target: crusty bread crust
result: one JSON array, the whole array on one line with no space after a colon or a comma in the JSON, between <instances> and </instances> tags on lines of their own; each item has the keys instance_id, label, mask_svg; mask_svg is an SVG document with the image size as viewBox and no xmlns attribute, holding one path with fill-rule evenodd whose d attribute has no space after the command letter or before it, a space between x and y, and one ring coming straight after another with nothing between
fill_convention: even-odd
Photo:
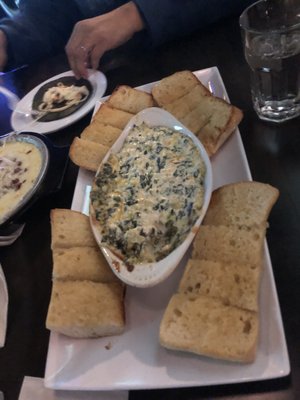
<instances>
[{"instance_id":1,"label":"crusty bread crust","mask_svg":"<svg viewBox=\"0 0 300 400\"><path fill-rule=\"evenodd\" d=\"M229 119L226 125L222 130L218 130L218 134L214 141L206 141L206 149L210 157L218 152L218 151L231 135L237 127L241 121L243 117L243 112L235 106L231 106L231 114ZM196 135L199 136L199 133Z\"/></svg>"},{"instance_id":2,"label":"crusty bread crust","mask_svg":"<svg viewBox=\"0 0 300 400\"><path fill-rule=\"evenodd\" d=\"M227 125L217 141L216 144L214 151L216 153L223 144L233 132L237 127L243 118L243 111L238 108L234 106L232 106L232 110L230 119L228 121Z\"/></svg>"}]
</instances>

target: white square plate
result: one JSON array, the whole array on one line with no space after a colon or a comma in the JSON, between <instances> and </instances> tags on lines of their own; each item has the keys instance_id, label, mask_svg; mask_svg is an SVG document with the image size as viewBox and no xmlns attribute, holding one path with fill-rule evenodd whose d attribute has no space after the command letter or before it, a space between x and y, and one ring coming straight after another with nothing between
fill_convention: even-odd
<instances>
[{"instance_id":1,"label":"white square plate","mask_svg":"<svg viewBox=\"0 0 300 400\"><path fill-rule=\"evenodd\" d=\"M79 340L51 332L45 376L45 384L48 388L70 390L125 390L201 386L235 383L262 380L286 376L290 373L290 368L282 321L267 243L265 247L264 266L260 294L260 333L256 360L253 364L245 365L216 360L182 352L168 351L160 346L158 338L160 321L171 296L176 290L189 254L185 257L172 275L164 282L152 288L144 289L128 287L126 295L126 329L124 335L106 338ZM212 159L214 189L226 183L252 179L240 135L238 129ZM72 209L87 212L87 203L89 188L93 178L93 174L80 169L73 199ZM218 69L215 67L195 72L196 76L217 96L227 99L227 94ZM148 84L139 88L149 91L153 84Z\"/></svg>"}]
</instances>

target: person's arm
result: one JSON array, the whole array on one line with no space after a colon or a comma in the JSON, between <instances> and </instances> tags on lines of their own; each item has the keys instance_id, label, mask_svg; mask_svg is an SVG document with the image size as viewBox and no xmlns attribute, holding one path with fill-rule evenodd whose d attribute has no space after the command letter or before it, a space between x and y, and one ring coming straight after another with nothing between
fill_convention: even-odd
<instances>
[{"instance_id":1,"label":"person's arm","mask_svg":"<svg viewBox=\"0 0 300 400\"><path fill-rule=\"evenodd\" d=\"M0 67L8 69L19 66L26 63L32 63L42 58L63 50L74 25L81 15L74 1L51 0L28 0L20 2L20 9L13 18L5 18L0 21L0 47L1 45L1 38L5 37L5 46L0 49ZM7 56L7 64L4 63Z\"/></svg>"},{"instance_id":2,"label":"person's arm","mask_svg":"<svg viewBox=\"0 0 300 400\"><path fill-rule=\"evenodd\" d=\"M87 67L90 66L94 69L97 69L100 59L105 52L120 46L126 42L136 33L144 29L144 23L138 10L134 3L131 1L107 13L91 18L80 21L76 24L66 47L66 51L70 65L74 73L77 78L87 76Z\"/></svg>"},{"instance_id":3,"label":"person's arm","mask_svg":"<svg viewBox=\"0 0 300 400\"><path fill-rule=\"evenodd\" d=\"M153 45L156 46L162 43L190 33L231 15L238 15L249 5L255 0L133 0L144 20L146 29Z\"/></svg>"},{"instance_id":4,"label":"person's arm","mask_svg":"<svg viewBox=\"0 0 300 400\"><path fill-rule=\"evenodd\" d=\"M145 29L146 34L154 46L192 32L227 16L239 13L254 0L132 0L111 11L98 16L81 21L76 24L66 48L70 65L77 77L86 76L88 66L96 69L103 54L107 51L115 48L125 43L136 33ZM114 1L105 3L114 6L122 1ZM95 8L97 8L95 0Z\"/></svg>"}]
</instances>

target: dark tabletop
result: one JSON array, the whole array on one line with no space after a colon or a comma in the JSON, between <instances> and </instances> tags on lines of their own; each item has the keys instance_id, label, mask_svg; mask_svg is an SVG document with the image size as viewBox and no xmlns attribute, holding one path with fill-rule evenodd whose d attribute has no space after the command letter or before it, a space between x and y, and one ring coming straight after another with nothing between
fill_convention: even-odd
<instances>
[{"instance_id":1,"label":"dark tabletop","mask_svg":"<svg viewBox=\"0 0 300 400\"><path fill-rule=\"evenodd\" d=\"M231 18L192 35L152 50L146 49L136 51L133 47L121 50L103 61L101 68L108 78L107 95L119 84L135 86L158 80L179 70L187 69L192 71L214 66L218 67L228 92L231 102L244 111L244 119L239 126L253 179L272 184L280 190L280 196L270 216L267 237L282 315L291 366L291 374L284 378L240 384L207 387L130 392L130 400L153 399L191 400L204 399L292 400L300 398L300 303L299 299L300 285L300 118L278 125L260 121L254 112L251 104L247 66L244 60L237 17ZM52 265L50 245L50 234L49 211L53 208L70 208L78 170L76 166L69 161L61 189L38 202L27 216L26 225L23 234L13 245L0 248L0 260L6 277L9 294L9 305L7 335L5 347L0 350L0 389L7 400L17 400L24 375L43 377L47 353L49 334L45 327L45 320L50 297ZM0 76L0 84L12 89L20 98L46 79L69 69L66 57L62 54L33 66L27 67L13 73ZM70 126L48 136L56 145L68 145L90 122L91 112L79 121ZM9 122L10 114L5 101L0 94L0 134L11 131Z\"/></svg>"}]
</instances>

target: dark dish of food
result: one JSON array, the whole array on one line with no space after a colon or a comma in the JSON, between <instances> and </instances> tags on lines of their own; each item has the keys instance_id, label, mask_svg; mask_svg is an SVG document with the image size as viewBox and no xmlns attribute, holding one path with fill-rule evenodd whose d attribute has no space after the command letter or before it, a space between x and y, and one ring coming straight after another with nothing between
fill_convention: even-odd
<instances>
[{"instance_id":1,"label":"dark dish of food","mask_svg":"<svg viewBox=\"0 0 300 400\"><path fill-rule=\"evenodd\" d=\"M191 138L175 130L162 126L150 127L144 123L138 126L133 126L119 152L112 154L99 170L95 178L91 193L91 206L102 237L102 244L124 260L126 264L143 264L157 262L164 258L183 242L198 218L202 209L204 198L204 182L206 171L205 163L202 159L198 148Z\"/></svg>"},{"instance_id":2,"label":"dark dish of food","mask_svg":"<svg viewBox=\"0 0 300 400\"><path fill-rule=\"evenodd\" d=\"M50 140L43 136L36 133L22 133L22 134L4 137L0 142L0 234L5 235L10 229L10 225L15 223L24 222L25 214L38 199L45 195L60 189L68 158L68 147L60 147L54 146Z\"/></svg>"},{"instance_id":3,"label":"dark dish of food","mask_svg":"<svg viewBox=\"0 0 300 400\"><path fill-rule=\"evenodd\" d=\"M82 107L88 100L93 92L93 88L90 82L85 79L80 79L78 80L74 77L69 76L65 77L62 77L47 83L38 90L33 99L32 105L32 109L45 114L39 118L39 122L49 122L64 118L70 115Z\"/></svg>"}]
</instances>

